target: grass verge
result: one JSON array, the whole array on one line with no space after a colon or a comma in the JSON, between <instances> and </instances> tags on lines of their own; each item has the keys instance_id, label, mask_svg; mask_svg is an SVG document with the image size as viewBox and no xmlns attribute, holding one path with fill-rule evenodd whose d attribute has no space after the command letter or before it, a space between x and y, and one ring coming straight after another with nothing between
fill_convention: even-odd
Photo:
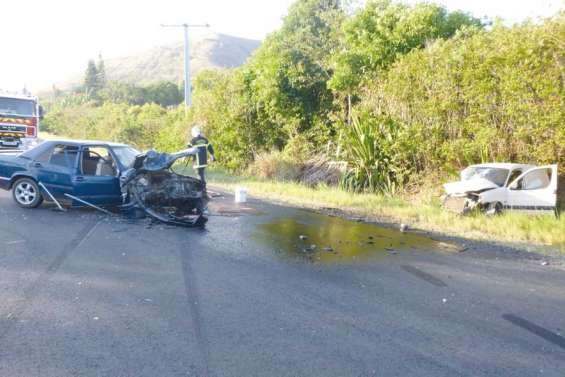
<instances>
[{"instance_id":1,"label":"grass verge","mask_svg":"<svg viewBox=\"0 0 565 377\"><path fill-rule=\"evenodd\" d=\"M367 218L372 221L391 223L406 223L413 227L443 234L478 240L501 242L534 251L557 251L565 254L565 215L558 218L551 215L534 216L520 213L507 212L499 216L489 217L482 214L462 216L443 210L440 206L439 199L430 193L413 198L392 197L373 194L355 194L333 187L321 186L314 188L296 182L278 182L254 178L229 175L218 169L213 169L208 174L210 183L224 189L232 191L236 186L245 186L252 196L289 205L314 209L335 208L350 214Z\"/></svg>"}]
</instances>

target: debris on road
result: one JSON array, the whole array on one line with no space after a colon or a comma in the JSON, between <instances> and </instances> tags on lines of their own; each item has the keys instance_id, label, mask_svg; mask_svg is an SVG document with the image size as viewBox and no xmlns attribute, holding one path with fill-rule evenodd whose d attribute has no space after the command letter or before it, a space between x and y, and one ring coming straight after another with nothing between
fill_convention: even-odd
<instances>
[{"instance_id":1,"label":"debris on road","mask_svg":"<svg viewBox=\"0 0 565 377\"><path fill-rule=\"evenodd\" d=\"M247 188L238 186L235 190L235 203L246 203L247 201Z\"/></svg>"},{"instance_id":2,"label":"debris on road","mask_svg":"<svg viewBox=\"0 0 565 377\"><path fill-rule=\"evenodd\" d=\"M24 240L17 240L13 241L8 241L4 243L7 245L12 245L21 244L27 242Z\"/></svg>"},{"instance_id":3,"label":"debris on road","mask_svg":"<svg viewBox=\"0 0 565 377\"><path fill-rule=\"evenodd\" d=\"M52 201L56 204L59 211L64 212L66 211L57 200L51 193L47 188L42 182L39 182L38 184L48 195Z\"/></svg>"},{"instance_id":4,"label":"debris on road","mask_svg":"<svg viewBox=\"0 0 565 377\"><path fill-rule=\"evenodd\" d=\"M313 244L303 249L306 252L314 252L317 248L317 246Z\"/></svg>"},{"instance_id":5,"label":"debris on road","mask_svg":"<svg viewBox=\"0 0 565 377\"><path fill-rule=\"evenodd\" d=\"M81 203L87 206L97 210L105 214L112 216L114 215L113 213L100 207L88 202L84 200L74 196L66 193L65 196L71 199Z\"/></svg>"}]
</instances>

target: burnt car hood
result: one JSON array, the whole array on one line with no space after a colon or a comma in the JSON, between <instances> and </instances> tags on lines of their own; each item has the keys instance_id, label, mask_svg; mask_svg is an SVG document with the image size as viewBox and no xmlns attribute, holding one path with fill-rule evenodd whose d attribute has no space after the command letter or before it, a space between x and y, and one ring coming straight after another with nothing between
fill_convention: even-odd
<instances>
[{"instance_id":1,"label":"burnt car hood","mask_svg":"<svg viewBox=\"0 0 565 377\"><path fill-rule=\"evenodd\" d=\"M204 215L207 199L204 186L201 181L193 177L181 175L171 170L173 163L178 160L193 155L191 149L172 154L150 151L137 157L132 167L124 172L120 178L122 193L126 199L125 208L132 210L140 210L153 219L169 224L184 226L203 226L207 220Z\"/></svg>"},{"instance_id":2,"label":"burnt car hood","mask_svg":"<svg viewBox=\"0 0 565 377\"><path fill-rule=\"evenodd\" d=\"M493 182L483 178L475 178L468 180L448 183L444 185L445 192L449 195L454 195L471 193L482 192L500 187Z\"/></svg>"}]
</instances>

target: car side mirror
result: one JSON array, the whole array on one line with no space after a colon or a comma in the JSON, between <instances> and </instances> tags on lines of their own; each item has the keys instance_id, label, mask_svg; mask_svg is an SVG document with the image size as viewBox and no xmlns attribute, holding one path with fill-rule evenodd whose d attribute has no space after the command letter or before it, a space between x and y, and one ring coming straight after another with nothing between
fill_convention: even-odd
<instances>
[{"instance_id":1,"label":"car side mirror","mask_svg":"<svg viewBox=\"0 0 565 377\"><path fill-rule=\"evenodd\" d=\"M39 114L39 118L42 120L44 118L44 114L45 112L43 106L40 105L38 109Z\"/></svg>"}]
</instances>

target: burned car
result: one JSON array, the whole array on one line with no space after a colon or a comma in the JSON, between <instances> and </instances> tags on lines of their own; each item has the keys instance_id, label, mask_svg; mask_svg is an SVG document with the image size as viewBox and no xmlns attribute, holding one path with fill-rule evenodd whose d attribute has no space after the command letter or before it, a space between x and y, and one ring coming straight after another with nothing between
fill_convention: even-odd
<instances>
[{"instance_id":1,"label":"burned car","mask_svg":"<svg viewBox=\"0 0 565 377\"><path fill-rule=\"evenodd\" d=\"M89 206L99 209L103 206L112 206L128 212L142 212L151 217L160 221L176 225L197 226L205 223L204 210L206 203L203 185L198 179L177 174L171 170L172 164L179 159L189 156L194 152L189 150L174 154L168 154L151 151L144 154L125 144L95 141L53 140L45 142L30 150L18 155L0 156L0 189L11 190L15 203L25 208L36 208L45 200L54 202L59 206Z\"/></svg>"},{"instance_id":2,"label":"burned car","mask_svg":"<svg viewBox=\"0 0 565 377\"><path fill-rule=\"evenodd\" d=\"M122 208L129 211L133 210L142 211L160 221L174 225L187 226L200 226L205 224L207 220L204 215L207 199L204 186L200 180L189 176L179 175L171 170L172 165L178 160L194 155L192 148L175 154L159 153L154 150L137 156L131 168L125 171L120 177L120 183L125 204Z\"/></svg>"},{"instance_id":3,"label":"burned car","mask_svg":"<svg viewBox=\"0 0 565 377\"><path fill-rule=\"evenodd\" d=\"M492 163L486 164L473 165L461 171L461 181L444 184L445 194L443 198L443 204L445 208L464 214L477 208L491 214L499 213L506 209L515 210L522 210L539 213L541 211L555 211L557 203L557 192L558 172L557 165L550 165L537 167L533 165L504 163Z\"/></svg>"}]
</instances>

